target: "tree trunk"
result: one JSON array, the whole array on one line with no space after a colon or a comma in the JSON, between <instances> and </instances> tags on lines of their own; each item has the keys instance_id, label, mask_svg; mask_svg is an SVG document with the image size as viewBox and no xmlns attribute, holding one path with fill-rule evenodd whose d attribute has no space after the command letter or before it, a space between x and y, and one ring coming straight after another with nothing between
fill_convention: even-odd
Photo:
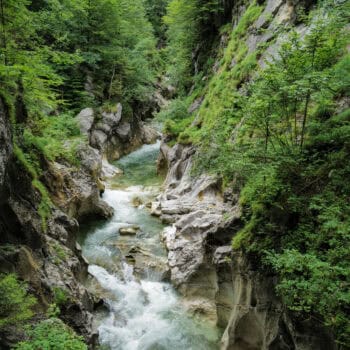
<instances>
[{"instance_id":1,"label":"tree trunk","mask_svg":"<svg viewBox=\"0 0 350 350\"><path fill-rule=\"evenodd\" d=\"M113 67L113 72L111 78L109 89L109 100L111 99L112 91L112 87L116 71L116 66Z\"/></svg>"},{"instance_id":2,"label":"tree trunk","mask_svg":"<svg viewBox=\"0 0 350 350\"><path fill-rule=\"evenodd\" d=\"M307 116L308 112L308 108L310 100L311 95L311 91L309 90L307 94L305 104L303 116L303 120L301 134L300 151L302 151L304 142L305 132Z\"/></svg>"}]
</instances>

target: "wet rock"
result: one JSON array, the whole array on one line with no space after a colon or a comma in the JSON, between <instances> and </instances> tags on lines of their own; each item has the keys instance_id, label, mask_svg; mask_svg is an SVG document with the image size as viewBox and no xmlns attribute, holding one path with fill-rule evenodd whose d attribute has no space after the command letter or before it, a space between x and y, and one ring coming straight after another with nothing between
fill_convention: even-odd
<instances>
[{"instance_id":1,"label":"wet rock","mask_svg":"<svg viewBox=\"0 0 350 350\"><path fill-rule=\"evenodd\" d=\"M159 202L152 202L151 207L151 215L159 217L162 213L161 209L160 204Z\"/></svg>"},{"instance_id":2,"label":"wet rock","mask_svg":"<svg viewBox=\"0 0 350 350\"><path fill-rule=\"evenodd\" d=\"M101 178L104 180L115 177L115 176L122 175L123 173L123 171L109 163L106 159L103 159L102 162Z\"/></svg>"},{"instance_id":3,"label":"wet rock","mask_svg":"<svg viewBox=\"0 0 350 350\"><path fill-rule=\"evenodd\" d=\"M140 228L140 227L135 225L133 226L123 227L119 229L119 234L122 235L135 235L139 232Z\"/></svg>"},{"instance_id":4,"label":"wet rock","mask_svg":"<svg viewBox=\"0 0 350 350\"><path fill-rule=\"evenodd\" d=\"M142 199L138 197L134 197L133 199L132 197L132 205L137 208L138 207L142 205L143 203Z\"/></svg>"},{"instance_id":5,"label":"wet rock","mask_svg":"<svg viewBox=\"0 0 350 350\"><path fill-rule=\"evenodd\" d=\"M169 268L166 257L161 257L153 254L148 250L139 246L135 246L130 249L126 258L133 264L134 268L134 273L137 277L142 278L150 278L151 275L157 280L169 280Z\"/></svg>"}]
</instances>

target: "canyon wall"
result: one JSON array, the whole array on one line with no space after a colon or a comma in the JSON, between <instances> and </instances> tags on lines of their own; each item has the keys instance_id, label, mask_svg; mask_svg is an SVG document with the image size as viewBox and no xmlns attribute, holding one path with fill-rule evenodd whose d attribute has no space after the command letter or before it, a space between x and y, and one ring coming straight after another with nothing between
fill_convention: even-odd
<instances>
[{"instance_id":1,"label":"canyon wall","mask_svg":"<svg viewBox=\"0 0 350 350\"><path fill-rule=\"evenodd\" d=\"M285 349L337 349L336 345L329 331L316 319L305 319L287 310L275 292L277 278L272 272L262 271L254 257L245 255L243 251L232 251L231 239L242 226L242 215L239 203L239 191L224 190L219 176L215 177L204 174L193 173L193 165L197 150L194 146L179 144L169 147L165 138L161 148L159 163L160 170L166 168L167 172L164 191L152 205L152 214L158 216L170 226L164 231L164 240L168 250L169 265L171 270L171 280L184 297L186 307L195 314L203 315L224 330L220 349L240 350ZM302 36L309 31L307 25L298 19L298 13L301 6L307 12L315 2L308 1L268 0L260 16L249 28L245 40L248 53L252 53L258 48L265 47L258 58L258 65L264 68L265 62L276 55L281 44L292 28ZM236 26L249 4L246 0L226 4L231 12L232 28ZM205 95L196 99L187 112L195 115L205 99ZM229 39L224 33L219 40L221 49L225 49ZM214 76L220 69L220 56L213 66ZM234 70L237 63L233 59L230 68ZM198 115L192 125L201 123ZM239 88L240 93L246 92Z\"/></svg>"},{"instance_id":2,"label":"canyon wall","mask_svg":"<svg viewBox=\"0 0 350 350\"><path fill-rule=\"evenodd\" d=\"M172 282L184 297L184 304L192 314L203 316L224 330L220 349L243 350L284 349L288 350L297 349L313 350L318 349L336 349L332 336L316 319L306 319L298 318L286 309L275 292L276 276L262 272L252 259L239 251L232 252L231 242L232 238L242 225L241 210L238 203L238 195L230 191L222 192L220 179L204 175L197 177L190 176L195 152L193 147L177 145L171 148L162 143L160 164L167 164L169 170L165 183L165 190L152 205L152 214L160 217L163 222L169 224L163 234L167 249Z\"/></svg>"}]
</instances>

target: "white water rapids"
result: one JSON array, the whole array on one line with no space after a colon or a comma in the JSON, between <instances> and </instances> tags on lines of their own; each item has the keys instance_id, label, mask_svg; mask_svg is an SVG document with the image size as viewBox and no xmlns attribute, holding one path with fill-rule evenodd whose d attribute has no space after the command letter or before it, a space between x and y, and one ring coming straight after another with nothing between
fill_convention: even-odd
<instances>
[{"instance_id":1,"label":"white water rapids","mask_svg":"<svg viewBox=\"0 0 350 350\"><path fill-rule=\"evenodd\" d=\"M159 236L164 227L157 219L151 216L143 204L135 206L135 198L144 203L153 198L159 189L161 179L157 177L155 161L159 150L159 143L152 145L147 145L120 160L117 165L125 171L123 177L110 181L104 197L105 201L115 209L115 214L108 222L91 225L81 239L83 254L90 261L89 271L98 281L97 289L102 296L108 311L97 314L98 323L99 339L103 349L120 350L197 350L216 349L218 333L216 329L202 320L192 318L186 311L182 305L180 297L169 283L161 281L160 275L145 266L147 273L139 278L135 277L133 265L124 257L126 252L136 246L141 248L155 258L165 259L166 253ZM128 225L137 225L141 231L135 236L119 236L119 229Z\"/></svg>"}]
</instances>

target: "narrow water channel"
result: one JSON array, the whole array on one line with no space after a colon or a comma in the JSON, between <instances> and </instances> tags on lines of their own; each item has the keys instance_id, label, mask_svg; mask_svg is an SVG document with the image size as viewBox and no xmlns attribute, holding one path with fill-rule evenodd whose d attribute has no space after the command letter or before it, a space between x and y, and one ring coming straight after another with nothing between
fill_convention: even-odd
<instances>
[{"instance_id":1,"label":"narrow water channel","mask_svg":"<svg viewBox=\"0 0 350 350\"><path fill-rule=\"evenodd\" d=\"M80 241L84 255L90 263L89 272L96 278L90 282L90 287L103 298L105 307L95 313L95 317L99 333L99 339L103 349L120 350L196 350L217 349L218 331L203 320L191 317L182 306L181 299L169 282L164 282L166 259L166 252L161 241L161 233L164 227L157 218L151 216L147 204L159 193L162 180L156 173L156 159L159 152L159 143L152 145L147 145L123 158L115 164L124 171L124 175L108 181L104 199L116 210L113 218L107 222L91 224L82 234ZM120 229L130 229L132 234L120 234Z\"/></svg>"}]
</instances>

